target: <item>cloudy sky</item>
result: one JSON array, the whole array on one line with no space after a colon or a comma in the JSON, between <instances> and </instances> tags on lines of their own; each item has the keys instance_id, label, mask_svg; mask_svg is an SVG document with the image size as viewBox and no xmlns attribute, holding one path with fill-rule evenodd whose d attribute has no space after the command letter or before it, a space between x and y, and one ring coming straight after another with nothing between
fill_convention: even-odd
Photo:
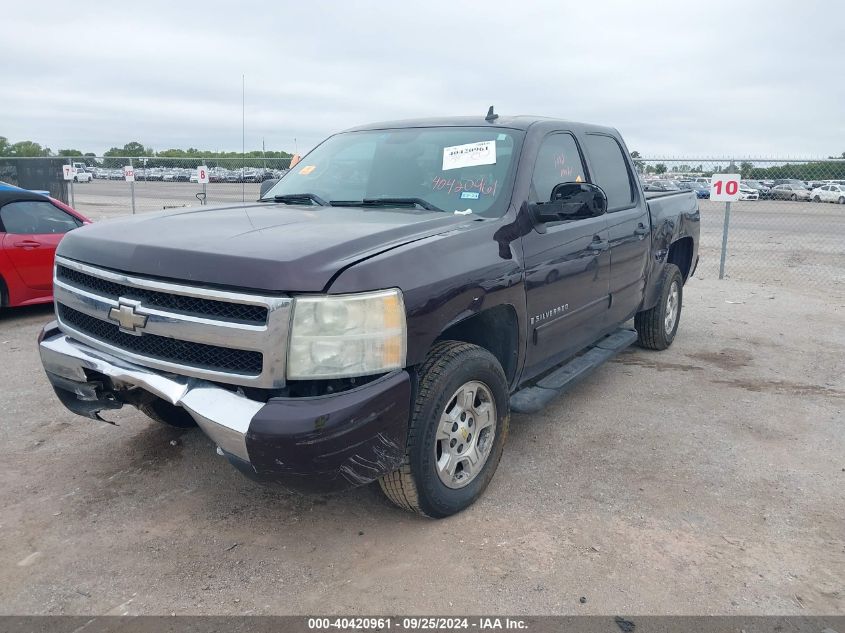
<instances>
[{"instance_id":1,"label":"cloudy sky","mask_svg":"<svg viewBox=\"0 0 845 633\"><path fill-rule=\"evenodd\" d=\"M616 126L632 148L648 156L824 156L845 151L845 3L836 0L667 2L594 0L535 2L528 1L322 2L153 1L68 3L40 1L3 3L0 45L0 134L13 141L34 140L55 150L68 147L97 152L135 140L160 151L171 147L236 150L241 148L241 78L246 75L246 149L259 149L264 138L268 149L307 150L328 133L360 123L409 117L483 113L493 103L499 113L544 115Z\"/></svg>"}]
</instances>

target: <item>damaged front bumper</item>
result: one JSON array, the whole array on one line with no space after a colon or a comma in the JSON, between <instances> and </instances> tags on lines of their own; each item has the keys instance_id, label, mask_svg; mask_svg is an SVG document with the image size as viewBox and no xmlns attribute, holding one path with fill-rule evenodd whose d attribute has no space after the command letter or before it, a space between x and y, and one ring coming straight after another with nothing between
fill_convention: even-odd
<instances>
[{"instance_id":1,"label":"damaged front bumper","mask_svg":"<svg viewBox=\"0 0 845 633\"><path fill-rule=\"evenodd\" d=\"M99 419L99 412L138 402L138 393L150 394L185 409L237 468L252 478L278 482L298 490L324 492L366 484L396 469L402 463L410 412L411 380L407 371L396 371L355 389L323 396L299 398L272 397L266 401L253 400L237 392L208 381L157 371L131 363L87 346L67 336L52 321L39 334L39 349L45 370L57 394L66 407L77 414Z\"/></svg>"}]
</instances>

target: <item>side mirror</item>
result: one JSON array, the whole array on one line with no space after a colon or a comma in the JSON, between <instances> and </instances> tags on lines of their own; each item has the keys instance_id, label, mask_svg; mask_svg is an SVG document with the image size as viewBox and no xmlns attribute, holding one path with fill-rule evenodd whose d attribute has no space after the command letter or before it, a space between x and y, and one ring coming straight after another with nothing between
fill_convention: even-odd
<instances>
[{"instance_id":1,"label":"side mirror","mask_svg":"<svg viewBox=\"0 0 845 633\"><path fill-rule=\"evenodd\" d=\"M263 198L266 192L268 191L279 182L280 179L270 179L262 182L260 188L260 193L259 198Z\"/></svg>"},{"instance_id":2,"label":"side mirror","mask_svg":"<svg viewBox=\"0 0 845 633\"><path fill-rule=\"evenodd\" d=\"M553 187L549 202L529 204L530 210L536 223L540 224L601 216L607 211L608 203L606 194L599 186L589 183L561 183Z\"/></svg>"}]
</instances>

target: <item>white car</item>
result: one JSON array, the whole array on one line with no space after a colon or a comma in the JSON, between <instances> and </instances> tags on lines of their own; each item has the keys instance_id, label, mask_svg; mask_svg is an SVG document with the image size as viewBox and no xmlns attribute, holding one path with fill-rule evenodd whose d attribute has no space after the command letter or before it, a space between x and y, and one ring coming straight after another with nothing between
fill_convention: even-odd
<instances>
[{"instance_id":1,"label":"white car","mask_svg":"<svg viewBox=\"0 0 845 633\"><path fill-rule=\"evenodd\" d=\"M758 191L749 187L742 185L741 184L739 190L740 196L740 200L759 200L759 195Z\"/></svg>"},{"instance_id":2,"label":"white car","mask_svg":"<svg viewBox=\"0 0 845 633\"><path fill-rule=\"evenodd\" d=\"M811 192L812 200L815 202L831 202L841 204L845 204L845 185L837 184L829 184L816 188Z\"/></svg>"},{"instance_id":3,"label":"white car","mask_svg":"<svg viewBox=\"0 0 845 633\"><path fill-rule=\"evenodd\" d=\"M81 168L76 168L74 174L74 182L78 182L80 183L84 182L88 183L92 182L93 178L93 174Z\"/></svg>"}]
</instances>

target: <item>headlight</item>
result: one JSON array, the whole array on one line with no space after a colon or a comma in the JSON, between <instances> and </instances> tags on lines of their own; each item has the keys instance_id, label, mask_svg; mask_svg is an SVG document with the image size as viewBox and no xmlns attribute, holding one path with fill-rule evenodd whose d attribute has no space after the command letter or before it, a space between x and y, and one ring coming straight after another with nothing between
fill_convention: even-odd
<instances>
[{"instance_id":1,"label":"headlight","mask_svg":"<svg viewBox=\"0 0 845 633\"><path fill-rule=\"evenodd\" d=\"M402 293L397 289L365 293L342 295L301 296L294 299L294 304L287 364L287 376L289 380L338 378L369 375L386 372L404 367L406 355L406 323Z\"/></svg>"}]
</instances>

